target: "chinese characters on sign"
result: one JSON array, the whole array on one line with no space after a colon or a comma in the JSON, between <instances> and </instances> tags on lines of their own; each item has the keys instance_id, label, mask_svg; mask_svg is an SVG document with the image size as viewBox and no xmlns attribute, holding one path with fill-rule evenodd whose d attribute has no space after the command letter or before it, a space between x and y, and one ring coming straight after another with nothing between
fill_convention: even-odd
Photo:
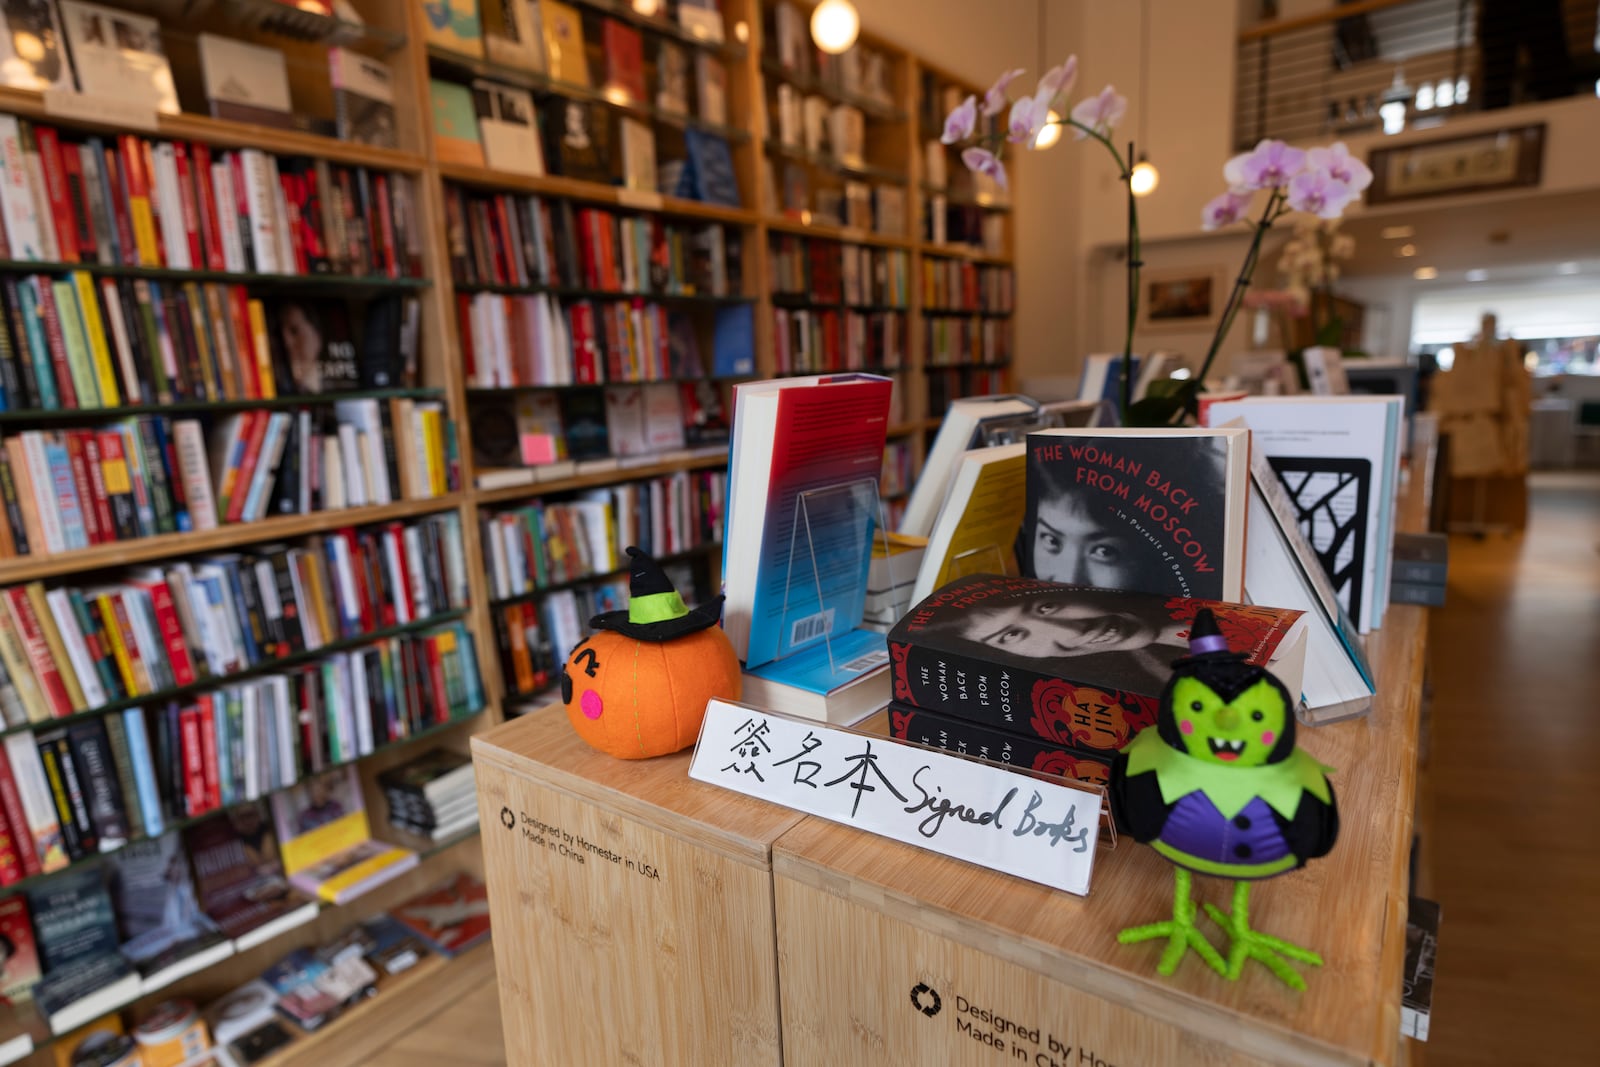
<instances>
[{"instance_id":1,"label":"chinese characters on sign","mask_svg":"<svg viewBox=\"0 0 1600 1067\"><path fill-rule=\"evenodd\" d=\"M1080 895L1088 892L1102 803L1100 793L1022 777L1002 769L878 737L871 737L715 700L710 703L690 771L692 778Z\"/></svg>"}]
</instances>

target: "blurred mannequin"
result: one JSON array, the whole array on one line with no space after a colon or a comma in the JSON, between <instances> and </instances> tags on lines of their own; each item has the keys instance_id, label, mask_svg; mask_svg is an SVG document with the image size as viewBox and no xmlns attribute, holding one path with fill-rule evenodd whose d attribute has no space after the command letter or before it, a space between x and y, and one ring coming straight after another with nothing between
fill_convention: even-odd
<instances>
[{"instance_id":1,"label":"blurred mannequin","mask_svg":"<svg viewBox=\"0 0 1600 1067\"><path fill-rule=\"evenodd\" d=\"M1485 312L1478 336L1468 343L1455 347L1455 359L1451 371L1438 373L1433 380L1429 407L1440 415L1440 431L1451 435L1451 460L1454 474L1466 477L1523 474L1527 468L1527 419L1532 394L1521 347L1515 340L1498 337L1496 316Z\"/></svg>"}]
</instances>

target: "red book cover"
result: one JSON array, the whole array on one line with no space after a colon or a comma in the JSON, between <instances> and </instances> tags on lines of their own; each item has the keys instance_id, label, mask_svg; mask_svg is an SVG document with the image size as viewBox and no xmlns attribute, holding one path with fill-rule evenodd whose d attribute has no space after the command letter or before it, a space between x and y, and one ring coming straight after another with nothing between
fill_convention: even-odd
<instances>
[{"instance_id":1,"label":"red book cover","mask_svg":"<svg viewBox=\"0 0 1600 1067\"><path fill-rule=\"evenodd\" d=\"M0 996L14 1000L24 999L41 977L41 965L31 923L26 896L19 894L0 902L0 933L12 945L12 951L0 969Z\"/></svg>"},{"instance_id":2,"label":"red book cover","mask_svg":"<svg viewBox=\"0 0 1600 1067\"><path fill-rule=\"evenodd\" d=\"M200 230L205 253L204 263L207 270L222 271L226 269L226 264L221 235L221 223L215 198L212 177L212 162L209 147L202 143L194 143L191 148L193 155L193 179L197 200Z\"/></svg>"},{"instance_id":3,"label":"red book cover","mask_svg":"<svg viewBox=\"0 0 1600 1067\"><path fill-rule=\"evenodd\" d=\"M75 263L79 260L76 238L77 230L68 193L60 143L56 129L48 126L34 126L34 133L43 171L50 216L56 236L60 261Z\"/></svg>"},{"instance_id":4,"label":"red book cover","mask_svg":"<svg viewBox=\"0 0 1600 1067\"><path fill-rule=\"evenodd\" d=\"M140 139L138 147L144 183L149 201L153 224L155 242L158 250L158 265L170 265L171 261L165 242L161 221L163 213L160 198L155 192L154 146L152 141Z\"/></svg>"},{"instance_id":5,"label":"red book cover","mask_svg":"<svg viewBox=\"0 0 1600 1067\"><path fill-rule=\"evenodd\" d=\"M74 225L74 236L80 261L91 262L96 260L95 250L98 243L89 212L85 189L85 179L82 156L78 145L68 145L61 153L66 189Z\"/></svg>"},{"instance_id":6,"label":"red book cover","mask_svg":"<svg viewBox=\"0 0 1600 1067\"><path fill-rule=\"evenodd\" d=\"M86 534L91 545L115 540L115 532L112 524L109 506L94 440L95 432L74 430L64 433L75 486L81 502ZM92 460L89 451L90 447L95 449Z\"/></svg>"},{"instance_id":7,"label":"red book cover","mask_svg":"<svg viewBox=\"0 0 1600 1067\"><path fill-rule=\"evenodd\" d=\"M0 812L3 812L7 827L11 829L14 841L18 842L17 849L20 864L25 877L32 877L43 872L26 818L26 814L7 754L0 745Z\"/></svg>"},{"instance_id":8,"label":"red book cover","mask_svg":"<svg viewBox=\"0 0 1600 1067\"><path fill-rule=\"evenodd\" d=\"M52 285L48 277L41 276L30 280L38 296L38 303L43 315L46 339L62 408L78 408L79 404L76 394Z\"/></svg>"},{"instance_id":9,"label":"red book cover","mask_svg":"<svg viewBox=\"0 0 1600 1067\"><path fill-rule=\"evenodd\" d=\"M195 195L194 176L190 163L188 147L184 142L178 141L174 143L175 168L178 180L182 218L191 263L194 269L202 269L206 263L201 241L200 209Z\"/></svg>"},{"instance_id":10,"label":"red book cover","mask_svg":"<svg viewBox=\"0 0 1600 1067\"><path fill-rule=\"evenodd\" d=\"M632 103L643 103L647 101L643 55L642 36L636 28L608 18L603 24L602 35L606 73L605 90L621 91Z\"/></svg>"},{"instance_id":11,"label":"red book cover","mask_svg":"<svg viewBox=\"0 0 1600 1067\"><path fill-rule=\"evenodd\" d=\"M82 435L82 449L89 478L94 512L104 541L118 540L118 528L113 515L109 491L105 479L105 458L102 454L101 439L105 437L117 437L115 434L84 431Z\"/></svg>"},{"instance_id":12,"label":"red book cover","mask_svg":"<svg viewBox=\"0 0 1600 1067\"><path fill-rule=\"evenodd\" d=\"M20 839L31 847L32 839L25 822L23 824L23 833L21 837L15 836L10 828L9 819L0 818L0 887L13 885L24 877L20 851L17 843Z\"/></svg>"},{"instance_id":13,"label":"red book cover","mask_svg":"<svg viewBox=\"0 0 1600 1067\"><path fill-rule=\"evenodd\" d=\"M602 275L602 287L608 291L621 291L621 280L616 261L616 218L608 213L597 213L597 222L601 253Z\"/></svg>"},{"instance_id":14,"label":"red book cover","mask_svg":"<svg viewBox=\"0 0 1600 1067\"><path fill-rule=\"evenodd\" d=\"M60 717L74 713L62 678L52 657L39 620L23 586L14 586L4 591L11 617L23 642L25 653L54 716Z\"/></svg>"},{"instance_id":15,"label":"red book cover","mask_svg":"<svg viewBox=\"0 0 1600 1067\"><path fill-rule=\"evenodd\" d=\"M376 205L382 236L384 273L391 278L399 277L398 259L396 253L388 175L376 174L373 179Z\"/></svg>"},{"instance_id":16,"label":"red book cover","mask_svg":"<svg viewBox=\"0 0 1600 1067\"><path fill-rule=\"evenodd\" d=\"M440 637L435 634L424 639L427 661L427 668L432 692L436 724L446 724L450 718L448 695L439 646Z\"/></svg>"},{"instance_id":17,"label":"red book cover","mask_svg":"<svg viewBox=\"0 0 1600 1067\"><path fill-rule=\"evenodd\" d=\"M103 164L111 191L111 202L109 206L117 233L118 245L123 265L138 265L138 255L129 206L129 188L127 178L127 171L122 154L116 148L106 147L103 151Z\"/></svg>"},{"instance_id":18,"label":"red book cover","mask_svg":"<svg viewBox=\"0 0 1600 1067\"><path fill-rule=\"evenodd\" d=\"M197 678L170 587L165 580L152 580L135 584L146 591L150 597L160 636L163 641L176 685L182 687L194 684Z\"/></svg>"},{"instance_id":19,"label":"red book cover","mask_svg":"<svg viewBox=\"0 0 1600 1067\"><path fill-rule=\"evenodd\" d=\"M248 291L241 284L227 287L225 300L227 304L232 333L239 356L241 381L247 399L265 399L260 378L258 356L255 344L256 338L250 323Z\"/></svg>"},{"instance_id":20,"label":"red book cover","mask_svg":"<svg viewBox=\"0 0 1600 1067\"><path fill-rule=\"evenodd\" d=\"M588 208L582 208L577 211L577 240L583 287L591 289L599 289L598 272L598 246L594 221L595 210Z\"/></svg>"},{"instance_id":21,"label":"red book cover","mask_svg":"<svg viewBox=\"0 0 1600 1067\"><path fill-rule=\"evenodd\" d=\"M485 885L469 874L462 872L440 887L426 892L407 902L393 912L393 918L443 955L452 957L486 939L490 932L490 915Z\"/></svg>"},{"instance_id":22,"label":"red book cover","mask_svg":"<svg viewBox=\"0 0 1600 1067\"><path fill-rule=\"evenodd\" d=\"M286 222L295 261L295 274L309 274L309 262L302 229L301 206L302 196L300 175L287 172L280 168L279 179L288 215Z\"/></svg>"},{"instance_id":23,"label":"red book cover","mask_svg":"<svg viewBox=\"0 0 1600 1067\"><path fill-rule=\"evenodd\" d=\"M577 302L570 306L571 339L574 365L573 379L575 384L601 384L600 367L593 305L586 302Z\"/></svg>"},{"instance_id":24,"label":"red book cover","mask_svg":"<svg viewBox=\"0 0 1600 1067\"><path fill-rule=\"evenodd\" d=\"M180 711L179 720L181 760L183 776L185 811L189 818L205 813L207 797L204 774L204 757L202 753L201 713L197 707L186 707Z\"/></svg>"},{"instance_id":25,"label":"red book cover","mask_svg":"<svg viewBox=\"0 0 1600 1067\"><path fill-rule=\"evenodd\" d=\"M339 536L345 541L348 549L351 569L353 573L360 613L362 632L369 632L377 628L376 620L373 604L375 599L365 568L360 563L361 559L358 540L354 530L346 528L336 532L334 536Z\"/></svg>"},{"instance_id":26,"label":"red book cover","mask_svg":"<svg viewBox=\"0 0 1600 1067\"><path fill-rule=\"evenodd\" d=\"M518 277L515 262L517 251L516 246L511 237L505 197L496 197L493 202L495 230L493 246L495 251L495 281L499 284L516 284Z\"/></svg>"},{"instance_id":27,"label":"red book cover","mask_svg":"<svg viewBox=\"0 0 1600 1067\"><path fill-rule=\"evenodd\" d=\"M199 712L200 748L202 763L202 782L205 793L206 811L215 810L221 806L219 772L217 758L217 739L213 698L212 694L204 694L198 698Z\"/></svg>"},{"instance_id":28,"label":"red book cover","mask_svg":"<svg viewBox=\"0 0 1600 1067\"><path fill-rule=\"evenodd\" d=\"M262 443L271 420L267 412L255 412L252 421L238 473L228 505L225 521L231 523L239 522L261 452Z\"/></svg>"},{"instance_id":29,"label":"red book cover","mask_svg":"<svg viewBox=\"0 0 1600 1067\"><path fill-rule=\"evenodd\" d=\"M475 350L472 341L473 332L471 328L473 298L470 294L458 291L456 295L458 316L458 332L464 365L466 378L469 384L476 384Z\"/></svg>"}]
</instances>

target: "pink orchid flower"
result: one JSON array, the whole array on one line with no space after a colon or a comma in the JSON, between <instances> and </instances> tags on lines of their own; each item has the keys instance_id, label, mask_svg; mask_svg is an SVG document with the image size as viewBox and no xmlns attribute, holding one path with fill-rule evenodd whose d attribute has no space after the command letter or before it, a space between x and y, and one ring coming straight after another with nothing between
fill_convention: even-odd
<instances>
[{"instance_id":1,"label":"pink orchid flower","mask_svg":"<svg viewBox=\"0 0 1600 1067\"><path fill-rule=\"evenodd\" d=\"M1007 175L1001 160L988 150L973 146L963 150L961 157L963 163L971 170L992 177L1003 190L1008 187Z\"/></svg>"},{"instance_id":2,"label":"pink orchid flower","mask_svg":"<svg viewBox=\"0 0 1600 1067\"><path fill-rule=\"evenodd\" d=\"M1001 74L997 80L985 93L982 109L982 116L988 117L998 114L1004 109L1008 99L1007 90L1011 82L1024 73L1023 68L1017 68Z\"/></svg>"},{"instance_id":3,"label":"pink orchid flower","mask_svg":"<svg viewBox=\"0 0 1600 1067\"><path fill-rule=\"evenodd\" d=\"M1202 225L1205 230L1214 230L1240 221L1245 218L1253 198L1252 194L1247 192L1237 192L1230 190L1218 195L1205 205L1202 211Z\"/></svg>"},{"instance_id":4,"label":"pink orchid flower","mask_svg":"<svg viewBox=\"0 0 1600 1067\"><path fill-rule=\"evenodd\" d=\"M1293 209L1313 214L1324 219L1335 219L1341 216L1346 206L1359 195L1345 183L1330 176L1327 172L1319 170L1309 170L1294 176L1289 183L1288 202Z\"/></svg>"},{"instance_id":5,"label":"pink orchid flower","mask_svg":"<svg viewBox=\"0 0 1600 1067\"><path fill-rule=\"evenodd\" d=\"M1089 135L1084 130L1090 130L1102 136L1108 134L1124 116L1128 102L1126 98L1116 93L1112 85L1107 85L1098 95L1083 99L1071 111L1072 120L1085 129L1074 129L1074 137L1080 140Z\"/></svg>"},{"instance_id":6,"label":"pink orchid flower","mask_svg":"<svg viewBox=\"0 0 1600 1067\"><path fill-rule=\"evenodd\" d=\"M1254 190L1274 188L1285 185L1306 167L1306 151L1288 145L1281 141L1267 139L1261 141L1252 151L1233 157L1224 165L1224 176L1230 187L1236 190Z\"/></svg>"},{"instance_id":7,"label":"pink orchid flower","mask_svg":"<svg viewBox=\"0 0 1600 1067\"><path fill-rule=\"evenodd\" d=\"M1311 148L1307 153L1307 164L1309 168L1325 172L1334 179L1346 185L1355 193L1360 193L1370 185L1373 179L1372 172L1362 160L1351 155L1344 142L1336 142L1326 147Z\"/></svg>"},{"instance_id":8,"label":"pink orchid flower","mask_svg":"<svg viewBox=\"0 0 1600 1067\"><path fill-rule=\"evenodd\" d=\"M1008 141L1032 147L1039 133L1049 121L1049 99L1041 94L1033 97L1023 97L1014 102L1008 122Z\"/></svg>"},{"instance_id":9,"label":"pink orchid flower","mask_svg":"<svg viewBox=\"0 0 1600 1067\"><path fill-rule=\"evenodd\" d=\"M970 95L950 112L946 119L941 140L944 144L953 144L966 139L972 135L976 124L977 114L976 96Z\"/></svg>"},{"instance_id":10,"label":"pink orchid flower","mask_svg":"<svg viewBox=\"0 0 1600 1067\"><path fill-rule=\"evenodd\" d=\"M1048 99L1070 92L1076 82L1078 64L1077 56L1069 56L1064 63L1049 70L1041 77L1035 95L1043 95L1048 92Z\"/></svg>"}]
</instances>

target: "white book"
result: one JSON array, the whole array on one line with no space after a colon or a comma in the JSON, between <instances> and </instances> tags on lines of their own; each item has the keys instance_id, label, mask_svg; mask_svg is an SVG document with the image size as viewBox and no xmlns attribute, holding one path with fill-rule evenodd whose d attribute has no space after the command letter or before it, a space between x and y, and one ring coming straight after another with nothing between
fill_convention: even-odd
<instances>
[{"instance_id":1,"label":"white book","mask_svg":"<svg viewBox=\"0 0 1600 1067\"><path fill-rule=\"evenodd\" d=\"M211 178L215 202L218 206L219 226L225 268L231 272L245 272L249 270L234 208L236 202L232 168L225 159L211 163Z\"/></svg>"},{"instance_id":2,"label":"white book","mask_svg":"<svg viewBox=\"0 0 1600 1067\"><path fill-rule=\"evenodd\" d=\"M336 587L336 604L344 622L351 625L358 625L361 618L360 602L356 584L349 542L344 537L336 535L331 538L334 551L332 577Z\"/></svg>"},{"instance_id":3,"label":"white book","mask_svg":"<svg viewBox=\"0 0 1600 1067\"><path fill-rule=\"evenodd\" d=\"M267 170L270 182L271 200L276 218L274 231L277 242L276 254L280 270L287 274L298 273L290 224L286 193L282 184L276 155L267 155Z\"/></svg>"},{"instance_id":4,"label":"white book","mask_svg":"<svg viewBox=\"0 0 1600 1067\"><path fill-rule=\"evenodd\" d=\"M349 659L351 686L351 705L355 728L358 754L364 756L372 752L374 745L372 718L368 711L371 706L371 696L368 691L365 659L370 649L351 654Z\"/></svg>"},{"instance_id":5,"label":"white book","mask_svg":"<svg viewBox=\"0 0 1600 1067\"><path fill-rule=\"evenodd\" d=\"M435 610L429 599L425 574L420 563L424 555L421 531L415 526L406 526L402 533L404 549L407 557L411 564L409 568L411 598L418 618L426 618L432 615Z\"/></svg>"},{"instance_id":6,"label":"white book","mask_svg":"<svg viewBox=\"0 0 1600 1067\"><path fill-rule=\"evenodd\" d=\"M166 264L170 268L184 270L193 269L184 225L183 202L176 166L175 147L169 142L160 142L154 147L155 191L158 203L159 219L165 248Z\"/></svg>"},{"instance_id":7,"label":"white book","mask_svg":"<svg viewBox=\"0 0 1600 1067\"><path fill-rule=\"evenodd\" d=\"M102 298L122 380L123 392L129 403L136 403L143 393L137 370L134 365L131 344L120 298L114 279L102 278L100 284Z\"/></svg>"},{"instance_id":8,"label":"white book","mask_svg":"<svg viewBox=\"0 0 1600 1067\"><path fill-rule=\"evenodd\" d=\"M107 698L73 609L70 597L65 589L55 589L46 593L46 601L62 639L71 668L83 692L87 708L92 709L106 703Z\"/></svg>"},{"instance_id":9,"label":"white book","mask_svg":"<svg viewBox=\"0 0 1600 1067\"><path fill-rule=\"evenodd\" d=\"M305 586L298 563L304 555L303 551L294 550L289 554L288 567L296 608L296 619L307 650L313 651L322 647L329 639L321 630L320 621L309 591Z\"/></svg>"},{"instance_id":10,"label":"white book","mask_svg":"<svg viewBox=\"0 0 1600 1067\"><path fill-rule=\"evenodd\" d=\"M49 464L45 452L43 436L38 432L29 430L21 435L41 528L47 550L52 553L58 553L66 550L65 535L55 493Z\"/></svg>"},{"instance_id":11,"label":"white book","mask_svg":"<svg viewBox=\"0 0 1600 1067\"><path fill-rule=\"evenodd\" d=\"M189 507L190 515L195 531L213 529L218 525L217 510L207 458L206 445L203 432L198 421L193 419L180 419L173 423L173 435L180 479Z\"/></svg>"},{"instance_id":12,"label":"white book","mask_svg":"<svg viewBox=\"0 0 1600 1067\"><path fill-rule=\"evenodd\" d=\"M4 737L5 749L17 786L27 823L27 830L45 873L49 873L67 866L69 861L63 842L61 829L37 747L31 733L23 732Z\"/></svg>"},{"instance_id":13,"label":"white book","mask_svg":"<svg viewBox=\"0 0 1600 1067\"><path fill-rule=\"evenodd\" d=\"M365 481L362 471L362 460L357 428L349 423L341 423L337 430L336 443L338 455L335 467L343 471L343 488L350 507L362 507L368 504Z\"/></svg>"},{"instance_id":14,"label":"white book","mask_svg":"<svg viewBox=\"0 0 1600 1067\"><path fill-rule=\"evenodd\" d=\"M399 541L390 530L383 534L382 543L385 564L388 570L391 588L398 590L404 587L404 572L401 565ZM397 625L406 625L413 621L408 597L395 596L394 601ZM487 539L492 543L496 540L492 537ZM501 596L506 594L496 593Z\"/></svg>"},{"instance_id":15,"label":"white book","mask_svg":"<svg viewBox=\"0 0 1600 1067\"><path fill-rule=\"evenodd\" d=\"M898 529L898 533L921 537L929 536L963 455L980 441L980 432L984 421L1031 413L1037 406L1027 399L1009 396L961 398L950 406L907 503L907 507Z\"/></svg>"},{"instance_id":16,"label":"white book","mask_svg":"<svg viewBox=\"0 0 1600 1067\"><path fill-rule=\"evenodd\" d=\"M476 80L472 84L481 141L487 165L492 169L533 176L542 176L546 170L540 139L536 107L530 92L492 81Z\"/></svg>"},{"instance_id":17,"label":"white book","mask_svg":"<svg viewBox=\"0 0 1600 1067\"><path fill-rule=\"evenodd\" d=\"M643 122L625 117L620 120L620 132L622 144L623 182L625 187L632 190L653 192L657 190L657 174L655 137L651 127Z\"/></svg>"},{"instance_id":18,"label":"white book","mask_svg":"<svg viewBox=\"0 0 1600 1067\"><path fill-rule=\"evenodd\" d=\"M40 241L41 256L45 261L56 262L60 260L59 244L54 227L40 155L36 146L31 149L25 147L22 153L28 191L33 203L33 212L39 223L38 229Z\"/></svg>"},{"instance_id":19,"label":"white book","mask_svg":"<svg viewBox=\"0 0 1600 1067\"><path fill-rule=\"evenodd\" d=\"M162 114L178 114L180 109L171 69L162 47L159 21L130 12L72 0L60 0L61 15L80 91L86 95L114 98L120 103L145 105Z\"/></svg>"},{"instance_id":20,"label":"white book","mask_svg":"<svg viewBox=\"0 0 1600 1067\"><path fill-rule=\"evenodd\" d=\"M348 506L348 495L346 490L344 467L341 445L337 435L325 435L322 440L322 453L320 461L322 468L322 509L327 510L341 509Z\"/></svg>"},{"instance_id":21,"label":"white book","mask_svg":"<svg viewBox=\"0 0 1600 1067\"><path fill-rule=\"evenodd\" d=\"M289 427L294 415L279 412L271 415L258 460L247 495L242 517L244 522L254 522L264 518L270 501L289 436Z\"/></svg>"},{"instance_id":22,"label":"white book","mask_svg":"<svg viewBox=\"0 0 1600 1067\"><path fill-rule=\"evenodd\" d=\"M154 620L154 612L150 596L146 591L130 586L121 586L121 590L136 644L150 678L152 691L171 688L174 683L164 644Z\"/></svg>"},{"instance_id":23,"label":"white book","mask_svg":"<svg viewBox=\"0 0 1600 1067\"><path fill-rule=\"evenodd\" d=\"M4 216L5 230L12 258L16 260L41 261L45 259L38 210L30 188L27 164L22 148L19 120L13 115L0 113L0 209Z\"/></svg>"},{"instance_id":24,"label":"white book","mask_svg":"<svg viewBox=\"0 0 1600 1067\"><path fill-rule=\"evenodd\" d=\"M263 794L262 755L261 749L262 729L260 709L256 687L252 685L241 686L241 714L243 749L244 793L247 800L257 799Z\"/></svg>"},{"instance_id":25,"label":"white book","mask_svg":"<svg viewBox=\"0 0 1600 1067\"><path fill-rule=\"evenodd\" d=\"M277 183L271 161L264 151L257 149L242 149L241 154L248 216L251 224L251 249L254 259L254 270L260 273L288 273L293 266L285 267L279 259L279 228L277 210L277 202L282 187Z\"/></svg>"}]
</instances>

